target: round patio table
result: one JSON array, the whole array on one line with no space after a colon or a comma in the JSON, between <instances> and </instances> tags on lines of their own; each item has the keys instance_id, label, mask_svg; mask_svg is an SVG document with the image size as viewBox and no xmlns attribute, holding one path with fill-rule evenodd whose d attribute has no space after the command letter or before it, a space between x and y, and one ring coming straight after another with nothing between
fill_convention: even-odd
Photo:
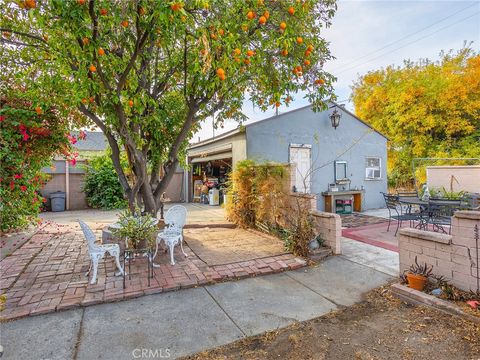
<instances>
[{"instance_id":1,"label":"round patio table","mask_svg":"<svg viewBox=\"0 0 480 360\"><path fill-rule=\"evenodd\" d=\"M436 222L432 220L434 220L436 211L438 210L438 206L448 207L452 207L452 214L456 208L460 208L460 206L456 204L452 204L452 200L443 200L439 199L426 201L420 199L416 197L399 197L398 201L401 204L407 205L409 213L413 215L411 212L412 205L419 205L420 210L417 214L416 212L418 223L415 227L416 228L424 230L428 230L428 224L432 223L435 231ZM446 233L442 226L437 224L437 228L443 232Z\"/></svg>"}]
</instances>

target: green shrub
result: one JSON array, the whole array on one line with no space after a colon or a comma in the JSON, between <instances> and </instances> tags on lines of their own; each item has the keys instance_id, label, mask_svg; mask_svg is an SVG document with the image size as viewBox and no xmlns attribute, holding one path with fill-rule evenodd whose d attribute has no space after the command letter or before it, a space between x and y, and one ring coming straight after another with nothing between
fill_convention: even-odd
<instances>
[{"instance_id":1,"label":"green shrub","mask_svg":"<svg viewBox=\"0 0 480 360\"><path fill-rule=\"evenodd\" d=\"M126 207L127 202L124 196L124 193L111 159L108 155L104 155L95 158L89 161L86 170L85 182L83 190L85 192L88 205L93 208L108 209L117 209Z\"/></svg>"}]
</instances>

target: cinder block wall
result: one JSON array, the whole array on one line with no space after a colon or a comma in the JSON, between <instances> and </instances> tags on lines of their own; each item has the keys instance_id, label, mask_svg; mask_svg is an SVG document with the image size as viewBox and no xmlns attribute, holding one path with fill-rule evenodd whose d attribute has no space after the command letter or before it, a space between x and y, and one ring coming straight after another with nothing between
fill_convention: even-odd
<instances>
[{"instance_id":1,"label":"cinder block wall","mask_svg":"<svg viewBox=\"0 0 480 360\"><path fill-rule=\"evenodd\" d=\"M426 263L433 266L433 274L443 276L453 285L463 290L470 291L478 291L477 284L477 258L479 257L477 243L474 236L474 229L476 224L480 228L480 211L457 211L452 219L452 224L451 235L408 228L399 230L399 247L400 273L408 269L415 261L415 256L420 264Z\"/></svg>"},{"instance_id":2,"label":"cinder block wall","mask_svg":"<svg viewBox=\"0 0 480 360\"><path fill-rule=\"evenodd\" d=\"M315 232L317 234L325 241L325 245L331 248L334 254L341 254L341 217L337 214L323 212L315 210L311 210L311 214L314 220Z\"/></svg>"},{"instance_id":3,"label":"cinder block wall","mask_svg":"<svg viewBox=\"0 0 480 360\"><path fill-rule=\"evenodd\" d=\"M315 194L294 193L290 193L290 208L295 209L299 207L310 213L313 218L315 234L320 236L320 238L324 240L324 245L325 245L331 248L334 254L341 254L341 218L338 214L323 212L316 209L317 200ZM283 223L281 218L279 223Z\"/></svg>"}]
</instances>

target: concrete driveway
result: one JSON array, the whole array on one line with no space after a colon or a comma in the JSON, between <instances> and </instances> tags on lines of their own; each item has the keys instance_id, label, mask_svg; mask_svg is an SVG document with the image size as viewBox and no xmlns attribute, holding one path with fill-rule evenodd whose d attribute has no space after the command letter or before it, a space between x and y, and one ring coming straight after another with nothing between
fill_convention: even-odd
<instances>
[{"instance_id":1,"label":"concrete driveway","mask_svg":"<svg viewBox=\"0 0 480 360\"><path fill-rule=\"evenodd\" d=\"M1 325L1 344L4 348L3 359L129 359L146 358L175 358L225 344L241 338L288 325L295 322L314 318L361 300L364 293L389 281L392 277L384 273L341 257L331 257L316 267L267 276L147 296L122 302L105 304L16 320Z\"/></svg>"},{"instance_id":2,"label":"concrete driveway","mask_svg":"<svg viewBox=\"0 0 480 360\"><path fill-rule=\"evenodd\" d=\"M118 220L118 215L122 210L109 210L85 209L83 210L78 210L59 212L49 212L41 213L40 216L43 220L57 223L63 225L76 225L78 219L81 219L88 224L95 227L96 224L101 225L113 223ZM187 208L187 224L200 224L204 225L222 223L226 222L224 209L219 206L214 206L192 203L180 203ZM172 206L176 204L168 202L165 206L165 212Z\"/></svg>"}]
</instances>

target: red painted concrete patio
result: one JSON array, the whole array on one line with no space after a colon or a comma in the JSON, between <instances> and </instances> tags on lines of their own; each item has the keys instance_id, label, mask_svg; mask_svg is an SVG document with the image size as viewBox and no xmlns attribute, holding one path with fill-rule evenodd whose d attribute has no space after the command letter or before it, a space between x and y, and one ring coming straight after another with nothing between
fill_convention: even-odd
<instances>
[{"instance_id":1,"label":"red painted concrete patio","mask_svg":"<svg viewBox=\"0 0 480 360\"><path fill-rule=\"evenodd\" d=\"M290 254L283 254L227 264L209 266L196 255L187 245L184 249L189 256L185 258L177 248L175 253L176 265L171 266L167 254L160 253L155 262L161 265L154 269L154 275L148 287L146 259L138 259L131 263L131 279L126 278L126 289L123 288L123 278L114 275L115 269L113 258L107 257L99 268L97 285L90 285L85 274L89 266L89 259L86 241L77 226L51 224L44 227L19 248L0 262L0 292L6 295L5 310L0 313L2 319L7 320L31 315L40 314L81 306L86 306L99 303L117 301L157 293L204 285L211 283L280 272L286 270L296 269L306 265L305 261ZM104 226L96 226L97 231Z\"/></svg>"},{"instance_id":2,"label":"red painted concrete patio","mask_svg":"<svg viewBox=\"0 0 480 360\"><path fill-rule=\"evenodd\" d=\"M395 234L397 224L394 221L390 226L390 231L387 231L388 225L388 221L382 223L367 225L344 229L342 231L342 236L378 247L393 251L398 252L398 240Z\"/></svg>"},{"instance_id":3,"label":"red painted concrete patio","mask_svg":"<svg viewBox=\"0 0 480 360\"><path fill-rule=\"evenodd\" d=\"M389 231L387 231L388 227L388 219L384 222L348 228L342 230L342 236L354 240L389 250L398 252L398 232L396 237L395 233L397 226L397 222L392 220ZM401 229L410 227L408 221L402 223ZM434 231L433 227L429 224L428 231Z\"/></svg>"}]
</instances>

